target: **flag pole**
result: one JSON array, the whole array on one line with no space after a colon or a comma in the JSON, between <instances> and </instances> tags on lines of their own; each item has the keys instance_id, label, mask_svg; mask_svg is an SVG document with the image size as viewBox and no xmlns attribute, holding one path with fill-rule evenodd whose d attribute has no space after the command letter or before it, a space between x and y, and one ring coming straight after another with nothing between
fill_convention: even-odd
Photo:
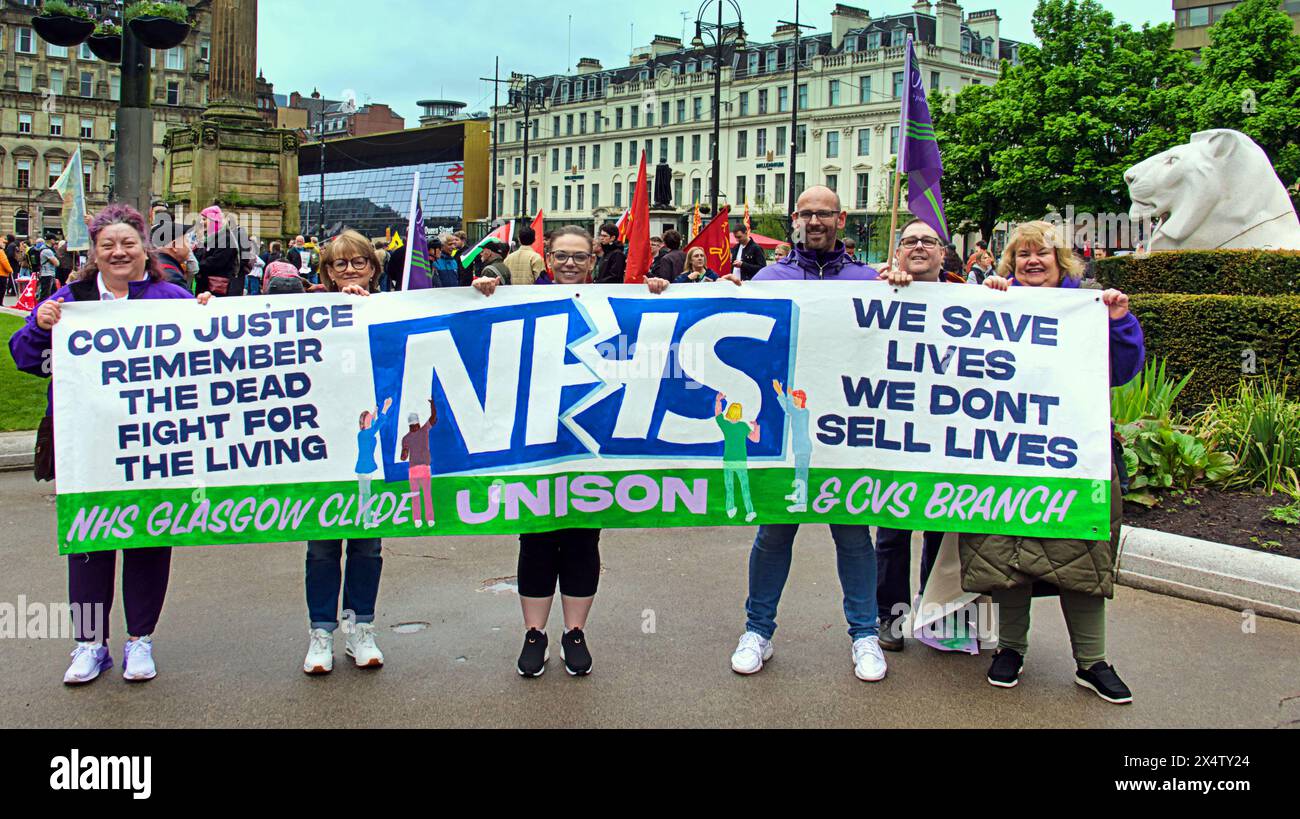
<instances>
[{"instance_id":1,"label":"flag pole","mask_svg":"<svg viewBox=\"0 0 1300 819\"><path fill-rule=\"evenodd\" d=\"M412 261L413 239L416 220L420 175L418 171L413 175L413 185L408 213L408 226L402 278L402 288L404 292L409 289ZM421 224L420 229L424 229Z\"/></svg>"},{"instance_id":2,"label":"flag pole","mask_svg":"<svg viewBox=\"0 0 1300 819\"><path fill-rule=\"evenodd\" d=\"M889 253L885 263L893 266L896 250L896 233L901 191L901 176L907 145L907 126L912 77L912 38L910 33L907 38L905 57L905 87L901 105L901 115L899 145L894 174L894 180L891 204L891 218L889 238Z\"/></svg>"}]
</instances>

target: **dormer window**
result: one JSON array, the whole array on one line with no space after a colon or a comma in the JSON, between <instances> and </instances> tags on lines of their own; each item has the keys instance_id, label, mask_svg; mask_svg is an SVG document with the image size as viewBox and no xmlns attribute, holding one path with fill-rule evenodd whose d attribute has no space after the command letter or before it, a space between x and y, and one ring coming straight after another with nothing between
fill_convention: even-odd
<instances>
[{"instance_id":1,"label":"dormer window","mask_svg":"<svg viewBox=\"0 0 1300 819\"><path fill-rule=\"evenodd\" d=\"M858 38L856 36L852 37L846 37L844 41L843 49L845 53L852 53L857 51Z\"/></svg>"},{"instance_id":2,"label":"dormer window","mask_svg":"<svg viewBox=\"0 0 1300 819\"><path fill-rule=\"evenodd\" d=\"M907 29L902 27L894 29L891 33L891 46L898 47L905 45L906 41Z\"/></svg>"},{"instance_id":3,"label":"dormer window","mask_svg":"<svg viewBox=\"0 0 1300 819\"><path fill-rule=\"evenodd\" d=\"M967 34L962 34L962 40L961 51L964 53L970 53L972 50L972 38Z\"/></svg>"},{"instance_id":4,"label":"dormer window","mask_svg":"<svg viewBox=\"0 0 1300 819\"><path fill-rule=\"evenodd\" d=\"M709 72L713 69L714 63L713 58L707 56L702 62L701 70L705 72Z\"/></svg>"},{"instance_id":5,"label":"dormer window","mask_svg":"<svg viewBox=\"0 0 1300 819\"><path fill-rule=\"evenodd\" d=\"M568 102L570 97L570 87L567 82L560 85L560 101L563 103Z\"/></svg>"},{"instance_id":6,"label":"dormer window","mask_svg":"<svg viewBox=\"0 0 1300 819\"><path fill-rule=\"evenodd\" d=\"M867 34L867 45L868 49L878 49L881 47L882 35L880 31L873 31Z\"/></svg>"}]
</instances>

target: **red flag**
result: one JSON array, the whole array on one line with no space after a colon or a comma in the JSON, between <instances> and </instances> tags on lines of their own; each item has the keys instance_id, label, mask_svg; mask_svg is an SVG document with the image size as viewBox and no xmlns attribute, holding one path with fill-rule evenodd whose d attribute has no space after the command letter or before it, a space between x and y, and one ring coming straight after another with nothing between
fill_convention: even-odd
<instances>
[{"instance_id":1,"label":"red flag","mask_svg":"<svg viewBox=\"0 0 1300 819\"><path fill-rule=\"evenodd\" d=\"M539 255L545 256L544 217L544 211L539 210L538 214L532 222L531 227L534 232L535 238L531 246Z\"/></svg>"},{"instance_id":2,"label":"red flag","mask_svg":"<svg viewBox=\"0 0 1300 819\"><path fill-rule=\"evenodd\" d=\"M30 279L24 291L15 305L15 309L29 312L35 309L37 305L36 297L38 282L38 277L34 274Z\"/></svg>"},{"instance_id":3,"label":"red flag","mask_svg":"<svg viewBox=\"0 0 1300 819\"><path fill-rule=\"evenodd\" d=\"M646 156L643 150L635 189L625 224L628 241L624 282L629 283L642 283L651 266L649 199L647 180Z\"/></svg>"},{"instance_id":4,"label":"red flag","mask_svg":"<svg viewBox=\"0 0 1300 819\"><path fill-rule=\"evenodd\" d=\"M717 215L698 234L683 250L688 253L692 247L701 247L706 251L706 266L720 277L731 273L732 259L729 223L729 207L723 207Z\"/></svg>"}]
</instances>

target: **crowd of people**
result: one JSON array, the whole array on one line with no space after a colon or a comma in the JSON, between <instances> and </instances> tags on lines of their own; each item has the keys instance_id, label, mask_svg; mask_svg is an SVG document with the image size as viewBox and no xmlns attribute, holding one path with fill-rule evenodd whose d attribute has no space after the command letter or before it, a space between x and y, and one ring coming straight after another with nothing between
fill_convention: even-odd
<instances>
[{"instance_id":1,"label":"crowd of people","mask_svg":"<svg viewBox=\"0 0 1300 819\"><path fill-rule=\"evenodd\" d=\"M41 303L9 344L18 368L40 376L63 302L138 299L210 298L260 292L248 282L266 283L263 292L337 292L360 298L399 287L405 248L388 251L351 229L320 245L314 237L297 236L286 251L273 242L264 257L215 207L204 211L198 228L172 223L165 212L155 213L152 228L128 206L112 205L93 219L90 261ZM877 269L855 258L840 238L847 216L835 191L817 185L799 195L793 216L801 242L778 248L770 261L743 226L732 233L736 243L729 270L712 269L705 253L686 250L676 229L651 238L653 261L644 286L654 296L684 285L744 286L748 282L878 281L902 288L916 282L972 282L1000 292L1012 287L1077 288L1082 264L1046 221L1018 225L997 259L980 243L964 264L932 227L918 219L904 224L894 257ZM990 596L998 606L1000 644L986 677L991 686L1016 686L1028 654L1030 597L1049 593L1060 598L1077 666L1076 682L1112 703L1130 702L1133 696L1106 658L1105 601L1113 596L1124 461L1112 452L1112 525L1109 537L1094 541L986 534L959 535L963 589ZM547 629L557 587L562 608L561 660L569 675L586 676L594 666L585 631L599 583L601 529L570 528L519 535L518 581L525 640L515 668L524 677L541 676L548 664L550 642ZM464 233L450 233L429 244L437 286L470 286L488 298L502 286L625 282L627 252L611 224L592 234L580 226L563 226L546 235L544 253L536 253L531 227L518 230L518 248L488 241L472 265L459 264L468 242ZM860 681L880 681L887 673L886 651L902 651L905 643L897 606L913 601L910 576L912 532L868 525L831 524L854 672ZM310 640L303 670L311 675L331 672L341 604L351 619L344 652L363 668L383 665L373 623L383 561L380 538L309 541L304 580ZM777 610L789 575L798 524L761 524L750 551L743 631L729 662L737 674L756 674L773 655ZM170 575L171 549L162 547L125 550L122 573L128 636L123 661L126 680L146 680L157 674L151 645ZM1108 355L1112 385L1127 383L1140 370L1144 358L1143 333L1124 293L1109 289L1100 294L1109 314L1110 350L1072 350L1070 355ZM100 552L68 557L69 591L72 604L112 604L116 554ZM64 682L85 684L113 665L106 634L80 633ZM427 438L420 443L420 416L412 414L402 456L410 459L413 486L428 480ZM726 438L757 434L719 394L715 413ZM806 423L805 395L794 385L773 385L793 423ZM361 415L358 440L368 439L373 458L374 432L392 407L386 405ZM924 587L944 533L925 532L919 582ZM745 471L728 462L728 496L734 471L741 484L747 520L754 520ZM807 452L802 453L805 486L790 499L807 503Z\"/></svg>"}]
</instances>

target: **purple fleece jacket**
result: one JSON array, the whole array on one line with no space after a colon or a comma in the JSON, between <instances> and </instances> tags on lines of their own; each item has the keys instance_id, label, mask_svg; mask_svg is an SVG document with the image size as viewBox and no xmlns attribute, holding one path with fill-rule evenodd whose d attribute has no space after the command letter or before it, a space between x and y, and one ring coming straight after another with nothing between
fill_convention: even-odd
<instances>
[{"instance_id":1,"label":"purple fleece jacket","mask_svg":"<svg viewBox=\"0 0 1300 819\"><path fill-rule=\"evenodd\" d=\"M846 253L843 243L837 241L834 249L828 252L810 251L801 244L795 246L789 255L769 265L755 274L753 281L796 280L874 280L879 278L878 272L869 266L855 260Z\"/></svg>"},{"instance_id":2,"label":"purple fleece jacket","mask_svg":"<svg viewBox=\"0 0 1300 819\"><path fill-rule=\"evenodd\" d=\"M1131 311L1121 319L1110 319L1109 342L1110 383L1112 387L1122 386L1132 380L1142 370L1145 359L1144 335L1139 320ZM1064 277L1059 285L1063 289L1078 289L1080 284L1078 279ZM1010 280L1010 286L1020 286L1013 276Z\"/></svg>"},{"instance_id":3,"label":"purple fleece jacket","mask_svg":"<svg viewBox=\"0 0 1300 819\"><path fill-rule=\"evenodd\" d=\"M33 310L27 317L25 325L12 335L9 341L10 352L18 370L49 379L50 374L44 370L46 358L51 347L52 333L36 325L37 310ZM173 299L194 298L192 293L167 281L155 282L147 279L128 284L128 299ZM74 285L67 285L54 293L48 298L67 302L76 301L73 290Z\"/></svg>"}]
</instances>

